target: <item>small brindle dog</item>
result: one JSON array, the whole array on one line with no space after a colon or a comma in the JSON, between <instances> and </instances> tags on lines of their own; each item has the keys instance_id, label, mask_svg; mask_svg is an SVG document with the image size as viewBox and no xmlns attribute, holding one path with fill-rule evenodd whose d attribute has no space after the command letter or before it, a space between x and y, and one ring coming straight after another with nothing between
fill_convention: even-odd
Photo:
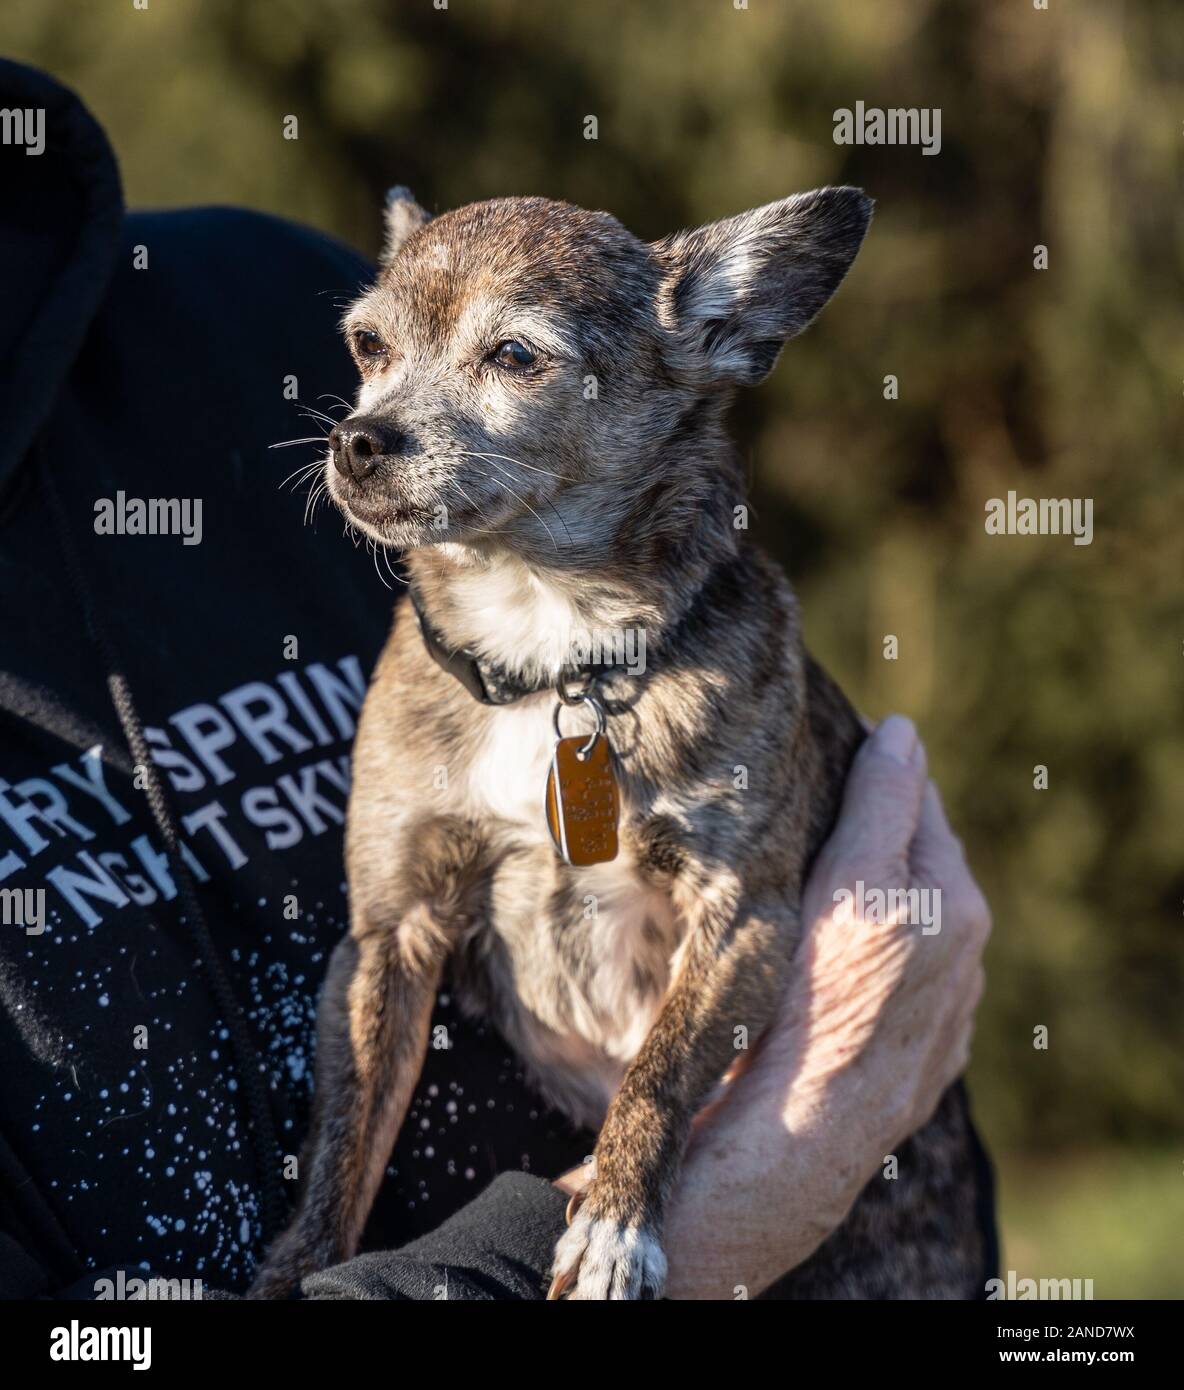
<instances>
[{"instance_id":1,"label":"small brindle dog","mask_svg":"<svg viewBox=\"0 0 1184 1390\"><path fill-rule=\"evenodd\" d=\"M846 699L804 650L796 601L783 574L745 537L743 472L723 424L736 387L757 385L837 289L864 239L872 203L858 189L818 189L648 245L608 215L538 198L501 198L430 218L403 189L391 194L381 272L343 325L362 378L354 413L333 429L324 482L349 523L382 546L403 552L410 579L359 720L346 836L352 927L333 955L319 1006L314 1108L298 1212L265 1261L251 1293L283 1297L305 1274L353 1255L422 1067L433 1004L446 965L463 1006L490 1019L518 1053L539 1091L576 1123L598 1127L594 1177L555 1252L552 1298L656 1299L664 1287L663 1223L694 1115L736 1057L737 1039L758 1040L783 996L799 938L802 879L831 827L862 726ZM782 1287L790 1297L972 1297L981 1293L986 1256L966 1099L958 1085L900 1154L897 1180L873 1180L840 1229Z\"/></svg>"}]
</instances>

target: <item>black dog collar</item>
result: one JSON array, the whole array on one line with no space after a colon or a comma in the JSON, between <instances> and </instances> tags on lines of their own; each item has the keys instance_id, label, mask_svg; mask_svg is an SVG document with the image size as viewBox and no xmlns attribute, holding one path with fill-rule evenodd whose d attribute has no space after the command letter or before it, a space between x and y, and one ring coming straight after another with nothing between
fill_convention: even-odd
<instances>
[{"instance_id":1,"label":"black dog collar","mask_svg":"<svg viewBox=\"0 0 1184 1390\"><path fill-rule=\"evenodd\" d=\"M416 590L412 587L409 594L426 648L437 664L452 676L480 703L493 706L507 705L533 694L554 690L556 683L552 681L530 683L481 657L468 648L451 648L425 615ZM558 683L564 687L583 681L586 685L594 668L589 666L564 668Z\"/></svg>"}]
</instances>

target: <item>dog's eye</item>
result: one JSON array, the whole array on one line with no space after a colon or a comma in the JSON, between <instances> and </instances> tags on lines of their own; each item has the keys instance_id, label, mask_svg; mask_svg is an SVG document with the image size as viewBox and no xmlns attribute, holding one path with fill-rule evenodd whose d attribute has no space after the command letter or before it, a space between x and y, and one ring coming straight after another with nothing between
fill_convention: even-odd
<instances>
[{"instance_id":1,"label":"dog's eye","mask_svg":"<svg viewBox=\"0 0 1184 1390\"><path fill-rule=\"evenodd\" d=\"M377 333L372 330L357 330L353 336L353 340L356 353L361 359L374 359L386 355L387 348Z\"/></svg>"},{"instance_id":2,"label":"dog's eye","mask_svg":"<svg viewBox=\"0 0 1184 1390\"><path fill-rule=\"evenodd\" d=\"M517 340L506 340L498 345L490 359L500 366L515 370L521 370L535 364L537 354Z\"/></svg>"}]
</instances>

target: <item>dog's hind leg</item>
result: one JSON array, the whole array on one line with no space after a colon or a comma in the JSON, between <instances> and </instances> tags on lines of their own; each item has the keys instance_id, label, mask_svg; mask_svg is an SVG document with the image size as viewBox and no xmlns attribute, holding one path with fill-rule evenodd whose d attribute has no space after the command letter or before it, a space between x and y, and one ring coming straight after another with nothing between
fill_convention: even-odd
<instances>
[{"instance_id":1,"label":"dog's hind leg","mask_svg":"<svg viewBox=\"0 0 1184 1390\"><path fill-rule=\"evenodd\" d=\"M426 906L418 906L393 925L377 925L363 918L334 950L319 1005L313 1113L310 1134L302 1155L301 1195L293 1222L271 1249L248 1293L253 1298L286 1298L305 1274L353 1256L423 1065L432 1008L447 951L447 938Z\"/></svg>"}]
</instances>

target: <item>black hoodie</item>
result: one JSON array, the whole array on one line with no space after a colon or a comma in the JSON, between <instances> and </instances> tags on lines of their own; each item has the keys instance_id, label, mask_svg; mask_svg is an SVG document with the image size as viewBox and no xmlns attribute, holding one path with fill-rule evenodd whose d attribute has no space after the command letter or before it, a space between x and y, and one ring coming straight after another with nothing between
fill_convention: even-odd
<instances>
[{"instance_id":1,"label":"black hoodie","mask_svg":"<svg viewBox=\"0 0 1184 1390\"><path fill-rule=\"evenodd\" d=\"M393 605L369 555L350 546L332 514L304 525L305 489L282 490L285 475L320 456L314 444L270 451L274 442L322 432L301 407L327 410L353 391L353 372L335 329L340 310L371 274L364 261L327 237L269 217L228 208L125 215L114 157L102 132L74 95L29 68L0 62L0 109L45 113L43 153L0 147L0 891L0 1294L93 1296L97 1272L119 1264L241 1291L263 1249L266 1192L286 1194L282 1157L298 1153L308 1115L315 1001L327 956L347 922L341 839L354 720ZM369 1256L305 1286L310 1296L432 1297L443 1281L453 1297L539 1297L549 1248L562 1228L563 1197L523 1169L551 1177L587 1153L591 1138L572 1132L530 1092L501 1040L455 1014L442 994L433 1048L366 1235L365 1247L386 1252L435 1230L399 1255ZM113 663L125 674L168 794L212 942L185 911L106 683ZM186 534L136 534L137 505L167 498ZM212 988L221 969L247 1020L239 1038Z\"/></svg>"}]
</instances>

